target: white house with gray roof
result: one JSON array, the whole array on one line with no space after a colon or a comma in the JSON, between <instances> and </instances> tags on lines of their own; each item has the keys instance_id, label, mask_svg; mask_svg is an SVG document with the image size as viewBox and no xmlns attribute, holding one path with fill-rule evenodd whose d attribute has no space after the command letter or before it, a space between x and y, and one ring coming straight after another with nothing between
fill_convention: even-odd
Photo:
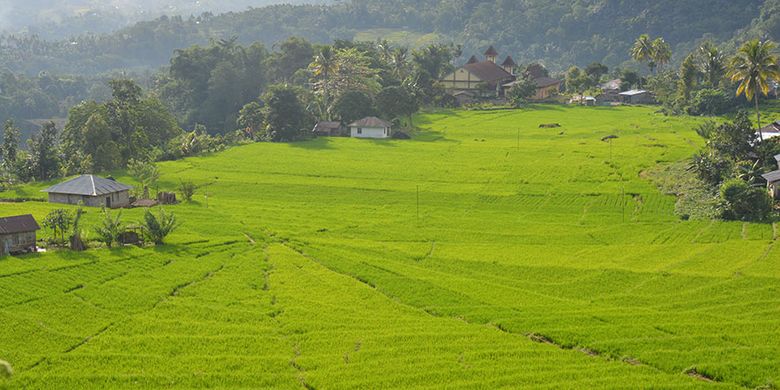
<instances>
[{"instance_id":1,"label":"white house with gray roof","mask_svg":"<svg viewBox=\"0 0 780 390\"><path fill-rule=\"evenodd\" d=\"M390 138L392 135L392 124L376 117L367 117L349 124L350 134L352 138L373 138L377 139Z\"/></svg>"},{"instance_id":2,"label":"white house with gray roof","mask_svg":"<svg viewBox=\"0 0 780 390\"><path fill-rule=\"evenodd\" d=\"M75 205L80 204L91 207L121 208L130 206L130 197L129 192L132 187L111 179L102 178L94 175L82 175L77 177L50 187L42 191L48 193L49 202L54 203L71 204Z\"/></svg>"}]
</instances>

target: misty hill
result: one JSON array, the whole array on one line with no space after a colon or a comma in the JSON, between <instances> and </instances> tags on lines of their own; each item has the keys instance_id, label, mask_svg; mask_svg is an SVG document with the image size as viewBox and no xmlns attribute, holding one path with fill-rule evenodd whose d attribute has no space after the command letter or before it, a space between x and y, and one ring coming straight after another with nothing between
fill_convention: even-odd
<instances>
[{"instance_id":1,"label":"misty hill","mask_svg":"<svg viewBox=\"0 0 780 390\"><path fill-rule=\"evenodd\" d=\"M0 44L0 66L14 71L35 74L43 70L62 73L92 74L120 69L154 68L167 64L173 50L235 35L240 43L260 41L270 45L294 34L316 42L327 42L337 39L364 39L404 37L402 43L446 41L464 45L464 55L475 53L492 43L503 53L514 55L520 62L543 61L552 71L560 71L573 64L583 65L597 60L613 67L628 60L628 50L634 38L643 33L665 37L677 53L673 62L705 38L727 43L737 37L768 34L771 38L780 39L780 7L777 0L686 0L593 0L585 1L563 0L484 1L466 0L353 0L329 5L276 5L217 15L205 14L195 17L162 17L128 26L110 34L82 35L73 39L49 41L29 36L3 38Z\"/></svg>"},{"instance_id":2,"label":"misty hill","mask_svg":"<svg viewBox=\"0 0 780 390\"><path fill-rule=\"evenodd\" d=\"M149 20L165 15L172 16L200 15L204 13L221 13L245 10L252 7L260 7L280 3L300 4L305 3L325 3L329 0L131 0L32 0L26 1L0 0L0 31L10 33L24 32L38 35L48 39L61 39L73 35L88 33L107 33L140 21Z\"/></svg>"}]
</instances>

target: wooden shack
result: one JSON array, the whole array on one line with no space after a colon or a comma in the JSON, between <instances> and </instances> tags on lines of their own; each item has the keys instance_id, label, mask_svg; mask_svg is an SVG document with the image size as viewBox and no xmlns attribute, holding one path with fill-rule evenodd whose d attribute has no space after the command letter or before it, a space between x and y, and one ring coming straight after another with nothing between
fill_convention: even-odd
<instances>
[{"instance_id":1,"label":"wooden shack","mask_svg":"<svg viewBox=\"0 0 780 390\"><path fill-rule=\"evenodd\" d=\"M37 240L36 232L41 228L32 215L25 215L4 217L0 218L0 248L0 256L26 252L33 252L37 250L36 242Z\"/></svg>"}]
</instances>

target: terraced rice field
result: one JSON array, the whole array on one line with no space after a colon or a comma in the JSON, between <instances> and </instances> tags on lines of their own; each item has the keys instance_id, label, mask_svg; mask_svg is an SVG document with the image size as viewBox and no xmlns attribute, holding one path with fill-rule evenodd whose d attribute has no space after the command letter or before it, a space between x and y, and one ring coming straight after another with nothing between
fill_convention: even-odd
<instances>
[{"instance_id":1,"label":"terraced rice field","mask_svg":"<svg viewBox=\"0 0 780 390\"><path fill-rule=\"evenodd\" d=\"M162 164L163 187L174 189L180 179L201 185L195 202L169 207L185 223L164 248L94 249L81 254L58 252L0 260L0 358L11 362L17 373L0 387L23 388L275 387L280 388L604 388L770 388L780 383L780 259L773 225L680 220L673 213L674 201L638 175L655 164L685 159L702 143L693 130L696 119L662 117L648 108L572 108L540 106L527 111L441 112L416 118L424 131L411 141L324 139L295 144L253 144L215 155ZM56 206L31 201L23 204L0 203L2 215L30 211L40 218ZM3 196L39 196L41 183ZM127 210L124 220L138 220L141 210ZM94 224L99 212L90 209L86 224ZM542 123L561 123L561 128L540 129ZM601 138L617 134L611 146Z\"/></svg>"}]
</instances>

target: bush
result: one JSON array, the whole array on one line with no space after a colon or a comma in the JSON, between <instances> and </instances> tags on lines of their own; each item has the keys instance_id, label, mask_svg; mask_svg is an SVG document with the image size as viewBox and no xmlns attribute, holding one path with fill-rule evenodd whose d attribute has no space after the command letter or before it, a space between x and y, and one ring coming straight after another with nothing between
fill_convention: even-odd
<instances>
[{"instance_id":1,"label":"bush","mask_svg":"<svg viewBox=\"0 0 780 390\"><path fill-rule=\"evenodd\" d=\"M696 92L691 99L690 105L686 108L686 112L690 115L700 115L715 116L724 114L728 112L734 104L733 99L731 99L723 91L715 89L703 89Z\"/></svg>"},{"instance_id":2,"label":"bush","mask_svg":"<svg viewBox=\"0 0 780 390\"><path fill-rule=\"evenodd\" d=\"M192 182L188 181L186 182L182 181L179 186L179 190L181 194L183 199L188 202L190 202L196 190L196 187Z\"/></svg>"},{"instance_id":3,"label":"bush","mask_svg":"<svg viewBox=\"0 0 780 390\"><path fill-rule=\"evenodd\" d=\"M713 188L720 184L732 171L732 166L730 162L717 154L704 150L693 156L692 163L692 169L703 182L712 186Z\"/></svg>"},{"instance_id":4,"label":"bush","mask_svg":"<svg viewBox=\"0 0 780 390\"><path fill-rule=\"evenodd\" d=\"M764 188L750 186L744 181L740 179L732 179L723 183L720 188L721 199L723 207L723 218L729 220L756 221L763 221L768 219L772 211L772 201Z\"/></svg>"},{"instance_id":5,"label":"bush","mask_svg":"<svg viewBox=\"0 0 780 390\"><path fill-rule=\"evenodd\" d=\"M13 375L13 371L12 367L8 362L1 360L0 361L0 378L9 378Z\"/></svg>"},{"instance_id":6,"label":"bush","mask_svg":"<svg viewBox=\"0 0 780 390\"><path fill-rule=\"evenodd\" d=\"M55 209L48 214L42 222L45 227L52 229L54 242L55 241L65 242L65 233L69 230L73 220L72 214L64 209Z\"/></svg>"},{"instance_id":7,"label":"bush","mask_svg":"<svg viewBox=\"0 0 780 390\"><path fill-rule=\"evenodd\" d=\"M144 217L144 233L148 239L156 245L160 245L164 244L164 239L179 226L173 213L168 214L161 208L159 214L157 217L149 210L146 211Z\"/></svg>"},{"instance_id":8,"label":"bush","mask_svg":"<svg viewBox=\"0 0 780 390\"><path fill-rule=\"evenodd\" d=\"M107 247L111 248L114 243L120 243L119 237L123 231L123 226L121 220L121 211L114 217L112 217L109 211L103 208L104 217L100 226L96 227L95 231L98 237L98 241L104 243Z\"/></svg>"}]
</instances>

